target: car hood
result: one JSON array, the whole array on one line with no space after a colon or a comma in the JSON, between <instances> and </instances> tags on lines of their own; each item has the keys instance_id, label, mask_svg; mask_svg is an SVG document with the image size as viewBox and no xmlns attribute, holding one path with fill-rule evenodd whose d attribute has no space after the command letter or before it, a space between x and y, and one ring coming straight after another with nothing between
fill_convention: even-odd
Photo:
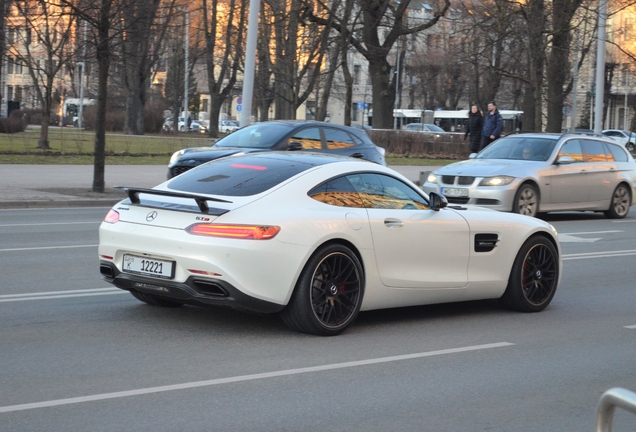
<instances>
[{"instance_id":1,"label":"car hood","mask_svg":"<svg viewBox=\"0 0 636 432\"><path fill-rule=\"evenodd\" d=\"M434 171L435 175L445 175L483 177L489 177L499 175L509 175L513 176L522 171L524 172L533 167L545 166L546 162L536 161L506 160L498 159L472 159L448 165Z\"/></svg>"}]
</instances>

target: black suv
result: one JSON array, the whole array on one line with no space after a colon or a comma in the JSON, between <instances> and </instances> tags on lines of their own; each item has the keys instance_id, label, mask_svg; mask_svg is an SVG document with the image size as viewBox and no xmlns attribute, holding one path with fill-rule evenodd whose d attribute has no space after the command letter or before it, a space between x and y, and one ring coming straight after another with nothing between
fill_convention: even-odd
<instances>
[{"instance_id":1,"label":"black suv","mask_svg":"<svg viewBox=\"0 0 636 432\"><path fill-rule=\"evenodd\" d=\"M168 169L168 179L174 177L194 167L206 162L233 154L268 151L302 151L321 152L364 159L383 165L387 165L384 158L385 150L372 142L365 131L346 126L314 121L289 121L281 120L258 123L242 128L231 134L219 140L210 147L189 148L178 151L171 158Z\"/></svg>"}]
</instances>

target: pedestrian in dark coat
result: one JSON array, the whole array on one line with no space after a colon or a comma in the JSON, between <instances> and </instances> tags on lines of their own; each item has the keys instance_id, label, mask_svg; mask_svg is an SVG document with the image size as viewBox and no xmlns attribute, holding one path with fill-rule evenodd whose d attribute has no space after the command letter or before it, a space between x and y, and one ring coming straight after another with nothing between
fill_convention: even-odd
<instances>
[{"instance_id":1,"label":"pedestrian in dark coat","mask_svg":"<svg viewBox=\"0 0 636 432\"><path fill-rule=\"evenodd\" d=\"M477 105L473 105L469 113L469 117L465 134L464 139L469 138L469 148L471 153L477 153L480 149L481 139L483 124L483 116Z\"/></svg>"},{"instance_id":2,"label":"pedestrian in dark coat","mask_svg":"<svg viewBox=\"0 0 636 432\"><path fill-rule=\"evenodd\" d=\"M503 127L503 120L494 101L488 102L488 111L484 118L484 122L482 131L481 150L482 150L492 142L500 137Z\"/></svg>"}]
</instances>

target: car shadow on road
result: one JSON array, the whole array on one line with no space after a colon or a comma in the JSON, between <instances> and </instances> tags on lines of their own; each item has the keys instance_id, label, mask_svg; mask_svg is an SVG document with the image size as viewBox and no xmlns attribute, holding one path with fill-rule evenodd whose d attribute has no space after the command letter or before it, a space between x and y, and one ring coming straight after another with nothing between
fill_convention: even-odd
<instances>
[{"instance_id":1,"label":"car shadow on road","mask_svg":"<svg viewBox=\"0 0 636 432\"><path fill-rule=\"evenodd\" d=\"M544 213L537 216L538 218L547 222L573 221L588 220L605 220L606 218L603 213L599 212L585 211L587 212L566 212Z\"/></svg>"}]
</instances>

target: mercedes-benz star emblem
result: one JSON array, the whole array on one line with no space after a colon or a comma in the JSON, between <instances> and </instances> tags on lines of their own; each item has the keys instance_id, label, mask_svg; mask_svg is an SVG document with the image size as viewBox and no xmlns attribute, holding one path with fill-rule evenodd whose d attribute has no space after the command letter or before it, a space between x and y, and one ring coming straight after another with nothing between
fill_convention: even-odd
<instances>
[{"instance_id":1,"label":"mercedes-benz star emblem","mask_svg":"<svg viewBox=\"0 0 636 432\"><path fill-rule=\"evenodd\" d=\"M146 221L149 222L150 222L156 219L157 215L158 215L156 211L151 211L153 212L148 213L146 217Z\"/></svg>"},{"instance_id":2,"label":"mercedes-benz star emblem","mask_svg":"<svg viewBox=\"0 0 636 432\"><path fill-rule=\"evenodd\" d=\"M338 291L338 289L336 285L331 285L330 289L331 295L336 295Z\"/></svg>"}]
</instances>

